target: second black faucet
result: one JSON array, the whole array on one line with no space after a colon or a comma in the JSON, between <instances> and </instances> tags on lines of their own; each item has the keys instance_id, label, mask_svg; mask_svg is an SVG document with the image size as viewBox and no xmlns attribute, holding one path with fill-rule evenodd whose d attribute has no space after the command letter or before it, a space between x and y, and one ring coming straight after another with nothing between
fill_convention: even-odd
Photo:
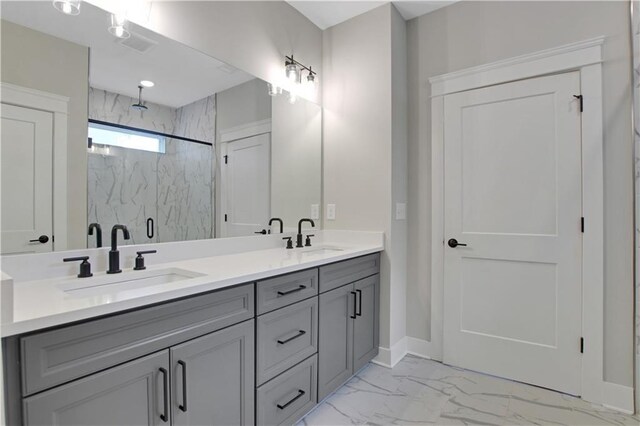
<instances>
[{"instance_id":1,"label":"second black faucet","mask_svg":"<svg viewBox=\"0 0 640 426\"><path fill-rule=\"evenodd\" d=\"M312 227L315 227L315 224L313 220L308 218L302 218L298 223L298 233L296 239L296 247L300 248L304 247L303 242L302 227L302 223L306 222L310 223Z\"/></svg>"},{"instance_id":2,"label":"second black faucet","mask_svg":"<svg viewBox=\"0 0 640 426\"><path fill-rule=\"evenodd\" d=\"M117 231L122 229L123 235L125 240L129 240L130 236L129 232L126 226L118 224L114 225L111 231L111 249L109 252L109 267L106 274L113 274L123 272L120 268L119 261L119 252L117 248Z\"/></svg>"}]
</instances>

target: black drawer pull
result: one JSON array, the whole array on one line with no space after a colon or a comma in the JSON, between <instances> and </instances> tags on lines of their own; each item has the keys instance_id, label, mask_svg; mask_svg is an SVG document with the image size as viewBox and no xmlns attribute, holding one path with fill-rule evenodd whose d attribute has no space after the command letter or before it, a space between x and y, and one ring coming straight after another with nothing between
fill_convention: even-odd
<instances>
[{"instance_id":1,"label":"black drawer pull","mask_svg":"<svg viewBox=\"0 0 640 426\"><path fill-rule=\"evenodd\" d=\"M299 330L298 334L295 335L285 340L277 340L277 343L280 344L285 344L297 338L306 334L307 333L303 330Z\"/></svg>"},{"instance_id":2,"label":"black drawer pull","mask_svg":"<svg viewBox=\"0 0 640 426\"><path fill-rule=\"evenodd\" d=\"M278 291L277 294L279 296L284 296L301 291L301 290L306 289L306 286L302 285L301 285L297 288L295 288L291 290L285 291L284 292Z\"/></svg>"},{"instance_id":3,"label":"black drawer pull","mask_svg":"<svg viewBox=\"0 0 640 426\"><path fill-rule=\"evenodd\" d=\"M357 292L359 301L358 302L358 309L356 313L356 316L362 316L362 290L358 289L355 291Z\"/></svg>"},{"instance_id":4,"label":"black drawer pull","mask_svg":"<svg viewBox=\"0 0 640 426\"><path fill-rule=\"evenodd\" d=\"M292 399L283 405L277 404L277 407L280 409L284 409L294 402L302 396L305 395L305 391L300 389L298 390L298 394Z\"/></svg>"},{"instance_id":5,"label":"black drawer pull","mask_svg":"<svg viewBox=\"0 0 640 426\"><path fill-rule=\"evenodd\" d=\"M357 311L357 293L353 291L349 292L354 296L353 303L353 315L350 315L350 318L355 319L356 319Z\"/></svg>"},{"instance_id":6,"label":"black drawer pull","mask_svg":"<svg viewBox=\"0 0 640 426\"><path fill-rule=\"evenodd\" d=\"M181 366L182 370L182 400L183 398L182 404L177 407L183 412L187 412L187 371L186 362L179 360L177 363Z\"/></svg>"},{"instance_id":7,"label":"black drawer pull","mask_svg":"<svg viewBox=\"0 0 640 426\"><path fill-rule=\"evenodd\" d=\"M168 371L164 368L160 367L159 370L163 376L163 414L160 415L161 420L164 422L168 422L168 391L169 393L168 386Z\"/></svg>"}]
</instances>

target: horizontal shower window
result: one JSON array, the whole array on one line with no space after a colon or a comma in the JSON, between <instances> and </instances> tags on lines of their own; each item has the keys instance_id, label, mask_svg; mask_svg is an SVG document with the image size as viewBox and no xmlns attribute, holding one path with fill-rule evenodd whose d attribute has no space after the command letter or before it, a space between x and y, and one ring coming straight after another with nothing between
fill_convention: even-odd
<instances>
[{"instance_id":1,"label":"horizontal shower window","mask_svg":"<svg viewBox=\"0 0 640 426\"><path fill-rule=\"evenodd\" d=\"M161 153L165 153L165 137L156 135L142 131L95 123L89 123L88 135L91 141L90 149L95 149L94 145L112 146Z\"/></svg>"}]
</instances>

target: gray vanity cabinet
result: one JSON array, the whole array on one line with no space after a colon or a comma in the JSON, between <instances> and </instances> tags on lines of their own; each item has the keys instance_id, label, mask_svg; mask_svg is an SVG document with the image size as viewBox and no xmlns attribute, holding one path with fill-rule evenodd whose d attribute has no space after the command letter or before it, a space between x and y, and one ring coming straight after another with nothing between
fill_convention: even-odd
<instances>
[{"instance_id":1,"label":"gray vanity cabinet","mask_svg":"<svg viewBox=\"0 0 640 426\"><path fill-rule=\"evenodd\" d=\"M170 348L172 384L171 393L172 397L171 409L174 426L193 425L254 425L254 321L248 321Z\"/></svg>"},{"instance_id":2,"label":"gray vanity cabinet","mask_svg":"<svg viewBox=\"0 0 640 426\"><path fill-rule=\"evenodd\" d=\"M318 397L320 401L350 378L353 372L353 327L353 306L355 297L352 293L353 285L347 285L320 295L319 300L319 336Z\"/></svg>"},{"instance_id":3,"label":"gray vanity cabinet","mask_svg":"<svg viewBox=\"0 0 640 426\"><path fill-rule=\"evenodd\" d=\"M353 321L353 371L356 372L359 370L377 355L379 343L379 275L375 275L353 283L356 294L358 311L356 313L356 317Z\"/></svg>"},{"instance_id":4,"label":"gray vanity cabinet","mask_svg":"<svg viewBox=\"0 0 640 426\"><path fill-rule=\"evenodd\" d=\"M29 426L40 425L103 425L118 426L141 425L162 425L169 421L169 353L167 349L152 355L135 360L79 380L27 398L23 399L24 424Z\"/></svg>"},{"instance_id":5,"label":"gray vanity cabinet","mask_svg":"<svg viewBox=\"0 0 640 426\"><path fill-rule=\"evenodd\" d=\"M345 382L356 372L376 356L378 352L379 326L379 276L377 274L327 292L320 295L319 314L318 389L319 402Z\"/></svg>"}]
</instances>

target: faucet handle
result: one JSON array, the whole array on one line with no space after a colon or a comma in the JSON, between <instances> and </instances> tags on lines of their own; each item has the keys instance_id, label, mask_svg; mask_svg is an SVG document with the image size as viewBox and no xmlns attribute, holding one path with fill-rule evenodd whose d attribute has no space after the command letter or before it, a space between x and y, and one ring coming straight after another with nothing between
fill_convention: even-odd
<instances>
[{"instance_id":1,"label":"faucet handle","mask_svg":"<svg viewBox=\"0 0 640 426\"><path fill-rule=\"evenodd\" d=\"M63 259L64 262L81 261L79 274L76 276L79 278L85 278L93 276L91 269L91 265L88 261L90 256L81 256L79 257L72 257Z\"/></svg>"},{"instance_id":2,"label":"faucet handle","mask_svg":"<svg viewBox=\"0 0 640 426\"><path fill-rule=\"evenodd\" d=\"M305 246L307 247L311 247L311 237L313 237L316 235L312 234L308 234L307 236L306 234Z\"/></svg>"},{"instance_id":3,"label":"faucet handle","mask_svg":"<svg viewBox=\"0 0 640 426\"><path fill-rule=\"evenodd\" d=\"M136 252L137 256L135 259L135 265L134 270L144 270L146 269L145 262L143 255L157 253L157 250L147 250L145 251L138 251Z\"/></svg>"},{"instance_id":4,"label":"faucet handle","mask_svg":"<svg viewBox=\"0 0 640 426\"><path fill-rule=\"evenodd\" d=\"M293 249L292 237L284 237L281 239L286 240L287 240L287 243L286 248L289 249Z\"/></svg>"}]
</instances>

